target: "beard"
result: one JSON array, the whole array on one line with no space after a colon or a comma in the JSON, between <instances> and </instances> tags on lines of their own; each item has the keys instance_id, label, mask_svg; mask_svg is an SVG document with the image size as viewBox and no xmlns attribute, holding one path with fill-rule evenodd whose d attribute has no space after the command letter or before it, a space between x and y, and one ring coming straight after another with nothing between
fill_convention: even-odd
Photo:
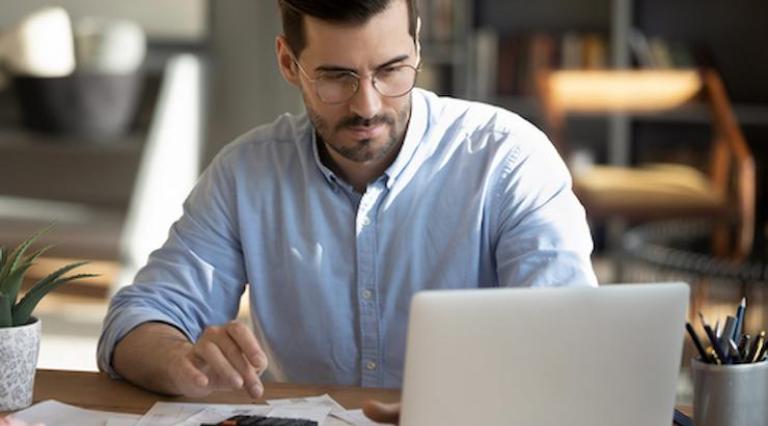
<instances>
[{"instance_id":1,"label":"beard","mask_svg":"<svg viewBox=\"0 0 768 426\"><path fill-rule=\"evenodd\" d=\"M322 142L332 150L344 158L354 162L361 163L383 159L399 147L404 135L410 114L411 106L410 95L409 100L396 114L380 114L370 118L365 118L355 115L343 118L333 125L319 115L309 104L305 97L305 104L309 118ZM384 140L380 142L374 139L362 139L344 142L336 135L343 130L356 127L367 127L381 125L387 126L388 131L384 136Z\"/></svg>"}]
</instances>

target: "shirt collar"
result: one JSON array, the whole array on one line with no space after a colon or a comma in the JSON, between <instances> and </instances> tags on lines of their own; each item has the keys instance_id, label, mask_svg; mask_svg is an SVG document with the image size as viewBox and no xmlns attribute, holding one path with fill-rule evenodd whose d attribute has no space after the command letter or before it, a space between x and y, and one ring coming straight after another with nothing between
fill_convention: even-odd
<instances>
[{"instance_id":1,"label":"shirt collar","mask_svg":"<svg viewBox=\"0 0 768 426\"><path fill-rule=\"evenodd\" d=\"M406 131L406 135L399 153L394 162L386 169L384 173L387 177L387 187L391 188L397 178L412 159L417 147L422 139L427 127L427 108L426 99L423 93L418 89L413 89L412 94L411 113ZM321 162L316 132L313 125L309 124L308 129L314 159L318 167L325 178L334 189L344 182L331 170Z\"/></svg>"},{"instance_id":2,"label":"shirt collar","mask_svg":"<svg viewBox=\"0 0 768 426\"><path fill-rule=\"evenodd\" d=\"M384 172L388 178L387 183L388 188L391 188L400 174L410 162L414 155L415 151L423 137L427 127L427 108L425 96L419 89L413 89L411 97L412 101L410 118L403 143L399 153L395 160Z\"/></svg>"},{"instance_id":3,"label":"shirt collar","mask_svg":"<svg viewBox=\"0 0 768 426\"><path fill-rule=\"evenodd\" d=\"M314 161L326 180L333 189L336 190L342 182L329 168L324 165L320 158L320 156L316 132L314 127L308 120L307 130L309 133L310 145L313 153Z\"/></svg>"}]
</instances>

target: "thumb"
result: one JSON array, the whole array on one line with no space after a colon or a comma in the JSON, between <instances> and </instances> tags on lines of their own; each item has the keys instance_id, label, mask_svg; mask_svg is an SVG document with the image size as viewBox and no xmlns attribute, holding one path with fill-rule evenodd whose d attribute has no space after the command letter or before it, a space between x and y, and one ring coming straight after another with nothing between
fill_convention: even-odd
<instances>
[{"instance_id":1,"label":"thumb","mask_svg":"<svg viewBox=\"0 0 768 426\"><path fill-rule=\"evenodd\" d=\"M401 403L385 403L373 400L368 400L363 403L363 412L367 417L376 422L397 424L399 422Z\"/></svg>"}]
</instances>

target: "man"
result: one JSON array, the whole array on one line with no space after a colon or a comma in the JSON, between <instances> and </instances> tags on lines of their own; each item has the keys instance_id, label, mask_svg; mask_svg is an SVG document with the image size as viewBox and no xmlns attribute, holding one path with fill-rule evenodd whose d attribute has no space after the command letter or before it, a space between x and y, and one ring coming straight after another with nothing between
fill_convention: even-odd
<instances>
[{"instance_id":1,"label":"man","mask_svg":"<svg viewBox=\"0 0 768 426\"><path fill-rule=\"evenodd\" d=\"M221 150L185 203L183 216L171 228L168 240L137 275L134 284L121 290L113 299L99 344L99 368L156 391L198 397L219 389L244 389L254 397L263 395L262 372L268 380L392 387L401 385L409 301L421 289L511 286L597 285L589 260L592 245L582 208L571 191L569 173L545 136L518 116L491 106L444 98L413 88L421 59L416 12L412 0L281 0L284 34L276 39L277 61L283 77L302 92L307 113L300 116L283 115L270 125L259 127ZM234 319L247 282L255 333Z\"/></svg>"}]
</instances>

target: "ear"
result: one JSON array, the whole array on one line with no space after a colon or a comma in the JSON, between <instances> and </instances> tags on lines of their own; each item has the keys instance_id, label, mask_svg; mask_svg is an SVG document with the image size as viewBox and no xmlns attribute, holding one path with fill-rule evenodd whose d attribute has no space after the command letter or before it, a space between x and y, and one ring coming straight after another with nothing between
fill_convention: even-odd
<instances>
[{"instance_id":1,"label":"ear","mask_svg":"<svg viewBox=\"0 0 768 426\"><path fill-rule=\"evenodd\" d=\"M284 79L291 84L298 87L300 86L300 79L298 73L298 69L295 63L290 49L284 36L281 35L276 38L276 56L279 69Z\"/></svg>"},{"instance_id":2,"label":"ear","mask_svg":"<svg viewBox=\"0 0 768 426\"><path fill-rule=\"evenodd\" d=\"M417 17L416 29L415 34L415 40L416 56L417 62L415 63L420 63L421 59L421 53L420 34L422 23L421 17Z\"/></svg>"}]
</instances>

